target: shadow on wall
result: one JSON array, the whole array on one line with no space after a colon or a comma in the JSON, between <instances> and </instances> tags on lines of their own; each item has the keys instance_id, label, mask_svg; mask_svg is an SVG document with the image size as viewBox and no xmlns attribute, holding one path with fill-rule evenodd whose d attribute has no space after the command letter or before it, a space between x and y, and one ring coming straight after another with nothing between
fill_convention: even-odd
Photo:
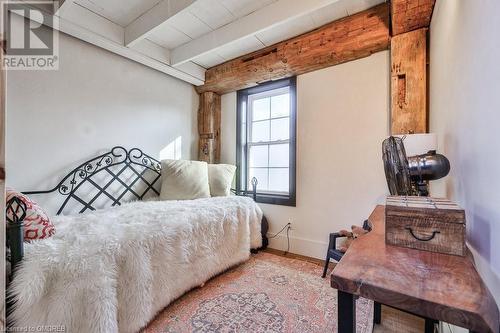
<instances>
[{"instance_id":1,"label":"shadow on wall","mask_svg":"<svg viewBox=\"0 0 500 333\"><path fill-rule=\"evenodd\" d=\"M494 212L490 211L486 208L482 206L474 205L473 208L473 213L471 219L466 222L471 222L467 231L467 239L470 244L477 252L481 253L481 256L491 265L491 231L492 233L491 226L494 223L486 217L488 216L495 216Z\"/></svg>"},{"instance_id":2,"label":"shadow on wall","mask_svg":"<svg viewBox=\"0 0 500 333\"><path fill-rule=\"evenodd\" d=\"M180 136L171 142L160 151L159 158L160 161L166 159L175 159L177 160L182 159L182 137Z\"/></svg>"}]
</instances>

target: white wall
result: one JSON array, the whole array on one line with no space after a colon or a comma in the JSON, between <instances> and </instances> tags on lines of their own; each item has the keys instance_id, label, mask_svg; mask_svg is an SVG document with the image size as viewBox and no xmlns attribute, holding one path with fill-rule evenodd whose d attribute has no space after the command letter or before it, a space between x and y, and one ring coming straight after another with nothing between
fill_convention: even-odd
<instances>
[{"instance_id":1,"label":"white wall","mask_svg":"<svg viewBox=\"0 0 500 333\"><path fill-rule=\"evenodd\" d=\"M384 201L387 188L383 168L381 152L381 143L389 132L389 52L385 51L366 58L299 76L297 82L298 105L297 126L297 207L289 207L273 205L261 205L270 223L270 233L277 232L290 220L292 221L291 242L291 252L319 258L325 257L329 233L345 228L349 228L353 224L362 224L378 202ZM221 157L224 163L234 163L236 146L236 94L232 93L222 96L222 147ZM271 247L286 249L286 236L275 240L271 240Z\"/></svg>"},{"instance_id":2,"label":"white wall","mask_svg":"<svg viewBox=\"0 0 500 333\"><path fill-rule=\"evenodd\" d=\"M45 189L55 185L64 173L84 160L116 145L122 145L128 148L137 147L157 158L162 149L177 139L177 147L181 141L180 157L187 159L196 157L197 132L196 132L198 97L191 85L66 35L60 33L60 66L58 71L10 71L8 79L6 134L7 184L21 190Z\"/></svg>"},{"instance_id":3,"label":"white wall","mask_svg":"<svg viewBox=\"0 0 500 333\"><path fill-rule=\"evenodd\" d=\"M479 3L475 0L437 0L430 29L430 130L440 134L440 150L451 160L451 174L433 188L433 194L446 196L458 201L466 211L468 241L475 255L477 267L500 305L500 150L498 136L500 129L500 37L500 0L484 0Z\"/></svg>"}]
</instances>

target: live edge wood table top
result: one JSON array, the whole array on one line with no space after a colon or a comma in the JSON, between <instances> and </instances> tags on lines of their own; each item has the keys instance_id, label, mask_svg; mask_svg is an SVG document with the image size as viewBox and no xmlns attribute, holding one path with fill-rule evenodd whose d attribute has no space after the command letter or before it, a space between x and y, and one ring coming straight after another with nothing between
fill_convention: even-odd
<instances>
[{"instance_id":1,"label":"live edge wood table top","mask_svg":"<svg viewBox=\"0 0 500 333\"><path fill-rule=\"evenodd\" d=\"M471 253L464 257L417 250L387 245L384 238L385 220L384 206L376 206L369 219L373 225L373 231L356 239L333 271L331 278L331 286L339 290L339 295L357 295L422 316L446 322L469 329L474 332L489 332L498 333L500 325L498 308L491 294L476 271ZM339 309L339 319L341 310L344 315L353 309Z\"/></svg>"}]
</instances>

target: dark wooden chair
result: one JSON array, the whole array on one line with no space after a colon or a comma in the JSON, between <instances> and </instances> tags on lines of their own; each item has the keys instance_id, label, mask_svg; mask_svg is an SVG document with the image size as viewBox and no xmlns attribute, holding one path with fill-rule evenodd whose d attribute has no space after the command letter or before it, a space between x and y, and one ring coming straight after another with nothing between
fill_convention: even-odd
<instances>
[{"instance_id":1,"label":"dark wooden chair","mask_svg":"<svg viewBox=\"0 0 500 333\"><path fill-rule=\"evenodd\" d=\"M344 253L337 249L337 239L346 237L337 232L338 233L330 233L329 244L326 257L324 269L322 277L325 278L330 260L332 259L336 261L340 261ZM363 223L363 229L368 230L366 231L371 231L372 228L369 221L365 220Z\"/></svg>"},{"instance_id":2,"label":"dark wooden chair","mask_svg":"<svg viewBox=\"0 0 500 333\"><path fill-rule=\"evenodd\" d=\"M339 235L341 234L337 232L335 233L330 233L329 238L329 243L326 257L325 262L322 278L325 278L331 258L332 259L336 261L339 262L344 254L344 253L337 249L337 239L341 238L345 238L346 236Z\"/></svg>"}]
</instances>

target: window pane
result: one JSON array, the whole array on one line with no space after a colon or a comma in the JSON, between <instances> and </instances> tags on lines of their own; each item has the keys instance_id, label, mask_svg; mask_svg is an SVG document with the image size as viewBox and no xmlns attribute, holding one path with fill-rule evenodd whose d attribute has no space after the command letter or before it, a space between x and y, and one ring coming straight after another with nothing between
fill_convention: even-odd
<instances>
[{"instance_id":1,"label":"window pane","mask_svg":"<svg viewBox=\"0 0 500 333\"><path fill-rule=\"evenodd\" d=\"M289 139L289 118L283 118L281 119L271 120L271 141L280 140L285 140Z\"/></svg>"},{"instance_id":2,"label":"window pane","mask_svg":"<svg viewBox=\"0 0 500 333\"><path fill-rule=\"evenodd\" d=\"M254 142L269 141L269 134L270 136L269 130L270 122L268 121L259 121L257 122L253 122L252 125L251 142Z\"/></svg>"},{"instance_id":3,"label":"window pane","mask_svg":"<svg viewBox=\"0 0 500 333\"><path fill-rule=\"evenodd\" d=\"M288 94L282 94L284 95L279 95L271 97L271 117L273 118L289 116L290 108L290 95Z\"/></svg>"},{"instance_id":4,"label":"window pane","mask_svg":"<svg viewBox=\"0 0 500 333\"><path fill-rule=\"evenodd\" d=\"M268 167L268 147L267 145L264 145L260 146L254 146L250 147L250 153L249 160L250 162L249 167Z\"/></svg>"},{"instance_id":5,"label":"window pane","mask_svg":"<svg viewBox=\"0 0 500 333\"><path fill-rule=\"evenodd\" d=\"M253 121L260 120L269 119L270 115L270 98L268 97L266 98L258 99L253 101L252 119Z\"/></svg>"},{"instance_id":6,"label":"window pane","mask_svg":"<svg viewBox=\"0 0 500 333\"><path fill-rule=\"evenodd\" d=\"M241 142L244 142L246 140L247 134L247 119L246 104L248 103L242 103L241 106L242 109L240 115L241 124L240 129L240 136Z\"/></svg>"},{"instance_id":7,"label":"window pane","mask_svg":"<svg viewBox=\"0 0 500 333\"><path fill-rule=\"evenodd\" d=\"M272 167L289 167L289 144L278 144L276 145L270 145L269 156L269 166Z\"/></svg>"},{"instance_id":8,"label":"window pane","mask_svg":"<svg viewBox=\"0 0 500 333\"><path fill-rule=\"evenodd\" d=\"M268 187L269 191L289 192L289 169L287 168L280 168L276 169L269 169L269 185Z\"/></svg>"},{"instance_id":9,"label":"window pane","mask_svg":"<svg viewBox=\"0 0 500 333\"><path fill-rule=\"evenodd\" d=\"M248 189L251 190L253 189L251 182L251 181L253 177L257 178L258 183L257 186L257 191L259 192L264 191L268 191L268 173L269 169L265 168L250 168L250 173L248 181Z\"/></svg>"}]
</instances>

